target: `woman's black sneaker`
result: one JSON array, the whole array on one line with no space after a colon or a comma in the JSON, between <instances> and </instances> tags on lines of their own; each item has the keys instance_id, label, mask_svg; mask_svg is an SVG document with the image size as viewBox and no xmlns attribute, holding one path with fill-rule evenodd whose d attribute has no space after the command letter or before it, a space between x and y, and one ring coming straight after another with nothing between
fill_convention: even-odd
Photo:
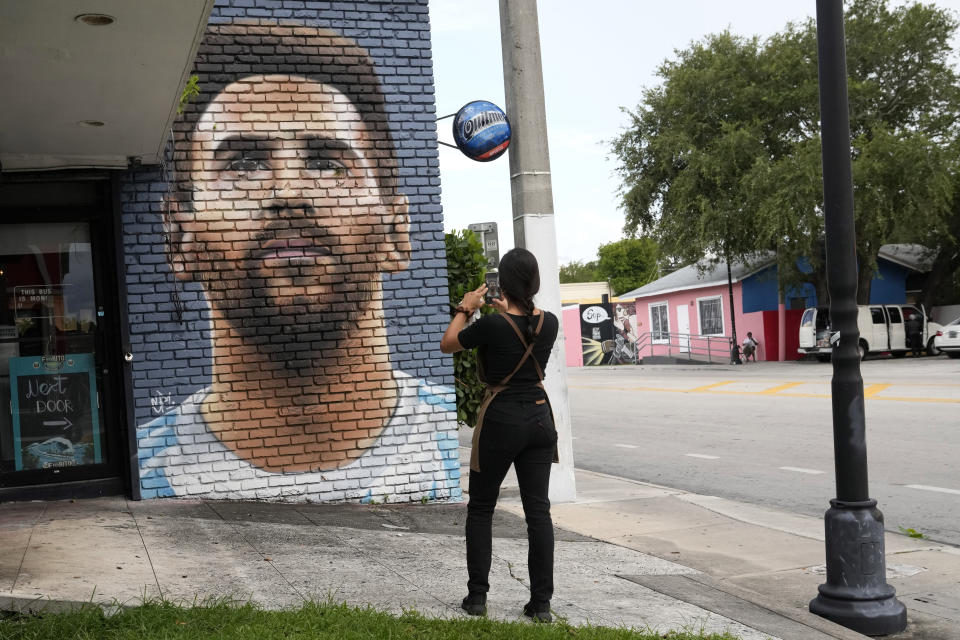
<instances>
[{"instance_id":1,"label":"woman's black sneaker","mask_svg":"<svg viewBox=\"0 0 960 640\"><path fill-rule=\"evenodd\" d=\"M545 605L536 605L531 602L529 602L523 606L523 615L532 619L538 622L543 622L547 623L552 622L552 616L550 612L549 602Z\"/></svg>"},{"instance_id":2,"label":"woman's black sneaker","mask_svg":"<svg viewBox=\"0 0 960 640\"><path fill-rule=\"evenodd\" d=\"M482 616L486 614L486 594L471 594L463 599L461 607L468 615L475 616Z\"/></svg>"}]
</instances>

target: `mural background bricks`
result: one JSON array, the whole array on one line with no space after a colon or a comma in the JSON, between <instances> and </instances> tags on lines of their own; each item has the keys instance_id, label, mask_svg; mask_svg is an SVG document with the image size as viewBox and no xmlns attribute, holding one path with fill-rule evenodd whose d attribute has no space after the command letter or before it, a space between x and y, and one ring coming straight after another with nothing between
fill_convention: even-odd
<instances>
[{"instance_id":1,"label":"mural background bricks","mask_svg":"<svg viewBox=\"0 0 960 640\"><path fill-rule=\"evenodd\" d=\"M276 0L219 0L209 21L212 25L248 20L332 29L365 48L372 57L386 101L384 109L396 148L398 189L409 199L411 253L407 270L383 275L383 316L387 332L386 346L392 367L424 382L418 394L423 403L453 408L451 359L440 354L437 345L449 318L427 0L379 2L323 2ZM177 282L173 276L162 217L170 169L149 168L128 173L122 189L122 224L134 383L136 424L145 425L180 409L187 400L210 384L214 371L210 309L202 288L194 282ZM306 500L367 500L459 497L455 414L448 410L429 414L398 406L397 413L413 428L401 437L383 436L384 445L394 445L391 455L368 454L328 486L303 484L290 474L277 474L268 478L254 477L223 456L197 432L196 443L179 442L182 465L167 469L167 481L142 469L141 490L144 497L169 495L170 478L184 474L194 476L188 494L219 497ZM295 72L300 57L259 46L253 34L243 46L226 44L196 67L197 71L259 73ZM307 454L311 443L295 433L279 435L250 433L250 447L281 447L286 455ZM144 461L160 454L178 439L155 425L149 429L138 429L139 457ZM363 435L349 424L351 414L379 409L373 401L354 403L349 397L353 390L344 388L341 397L328 397L346 432ZM447 467L447 486L439 487L426 471L438 463ZM368 384L387 374L358 367L357 385ZM225 220L223 242L242 243L248 235L230 230L231 220ZM385 489L363 492L364 478L381 475ZM253 314L251 326L278 327L283 323ZM243 98L224 114L224 122L245 113ZM270 399L251 388L250 401Z\"/></svg>"}]
</instances>

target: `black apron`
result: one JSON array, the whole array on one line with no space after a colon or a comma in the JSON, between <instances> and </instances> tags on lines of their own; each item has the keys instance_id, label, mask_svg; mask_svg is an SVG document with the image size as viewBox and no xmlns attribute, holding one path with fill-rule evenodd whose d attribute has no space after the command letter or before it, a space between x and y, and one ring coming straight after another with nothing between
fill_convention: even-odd
<instances>
[{"instance_id":1,"label":"black apron","mask_svg":"<svg viewBox=\"0 0 960 640\"><path fill-rule=\"evenodd\" d=\"M471 471L480 472L479 459L479 439L486 410L498 393L509 388L509 382L533 353L534 343L528 343L525 337L514 320L507 313L500 314L513 329L525 349L524 353L511 373L496 385L490 385L483 371L480 358L478 356L478 367L481 381L487 385L484 397L478 412L477 422L473 432L470 466ZM543 384L544 374L538 361L533 357L533 362L540 381L535 386L545 391ZM539 336L543 326L545 314L542 310L535 331L535 336ZM554 446L553 463L559 463L558 446ZM548 395L545 401L550 409L552 422L554 418Z\"/></svg>"}]
</instances>

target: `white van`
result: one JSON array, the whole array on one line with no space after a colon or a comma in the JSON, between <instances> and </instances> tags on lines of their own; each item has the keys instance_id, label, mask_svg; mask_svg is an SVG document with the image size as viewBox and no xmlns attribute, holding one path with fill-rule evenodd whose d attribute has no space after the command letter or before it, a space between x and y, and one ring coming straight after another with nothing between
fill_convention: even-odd
<instances>
[{"instance_id":1,"label":"white van","mask_svg":"<svg viewBox=\"0 0 960 640\"><path fill-rule=\"evenodd\" d=\"M910 351L906 338L905 323L911 314L917 314L923 321L923 342L929 355L937 355L938 351L933 344L934 338L942 326L930 320L921 308L911 305L858 305L858 329L860 334L859 349L861 360L869 353L889 352L895 357L902 357ZM832 351L831 338L834 332L830 326L829 307L806 308L800 322L798 352L803 355L814 355L823 362L829 360Z\"/></svg>"}]
</instances>

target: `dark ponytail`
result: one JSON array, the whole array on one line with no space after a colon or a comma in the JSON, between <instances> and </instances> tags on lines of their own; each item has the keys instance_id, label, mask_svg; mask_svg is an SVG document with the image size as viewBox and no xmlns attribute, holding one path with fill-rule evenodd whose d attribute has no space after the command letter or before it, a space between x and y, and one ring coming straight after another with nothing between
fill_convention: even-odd
<instances>
[{"instance_id":1,"label":"dark ponytail","mask_svg":"<svg viewBox=\"0 0 960 640\"><path fill-rule=\"evenodd\" d=\"M506 253L501 259L499 265L499 281L500 287L514 304L518 306L526 316L532 316L534 311L533 297L538 293L540 286L540 280L538 264L534 255L528 250L521 248L514 248ZM528 342L536 341L535 324L532 318L528 318L526 333Z\"/></svg>"}]
</instances>

